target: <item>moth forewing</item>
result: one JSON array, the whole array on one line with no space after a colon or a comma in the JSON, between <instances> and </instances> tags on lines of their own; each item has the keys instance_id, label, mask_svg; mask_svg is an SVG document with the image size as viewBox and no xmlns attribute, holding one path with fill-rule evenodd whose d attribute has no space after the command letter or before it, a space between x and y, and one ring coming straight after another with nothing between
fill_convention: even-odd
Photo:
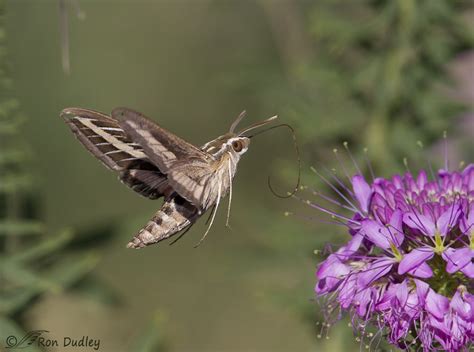
<instances>
[{"instance_id":1,"label":"moth forewing","mask_svg":"<svg viewBox=\"0 0 474 352\"><path fill-rule=\"evenodd\" d=\"M118 172L119 178L122 182L140 194L151 199L156 199L163 196L164 192L167 187L167 180L164 174L148 159L140 145L131 140L115 119L109 116L99 112L87 109L77 108L69 108L63 110L60 115L69 126L76 137L86 148L89 152L97 158L108 168L114 171Z\"/></svg>"},{"instance_id":2,"label":"moth forewing","mask_svg":"<svg viewBox=\"0 0 474 352\"><path fill-rule=\"evenodd\" d=\"M127 134L135 141L141 145L147 155L163 172L167 173L176 161L196 157L206 159L211 156L158 125L140 113L126 108L117 108L112 111L112 115Z\"/></svg>"}]
</instances>

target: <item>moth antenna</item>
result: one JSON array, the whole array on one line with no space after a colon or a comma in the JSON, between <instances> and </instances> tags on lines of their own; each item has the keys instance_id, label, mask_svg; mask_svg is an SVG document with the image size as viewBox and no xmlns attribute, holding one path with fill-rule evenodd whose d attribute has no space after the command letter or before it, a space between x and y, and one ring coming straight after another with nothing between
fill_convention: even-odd
<instances>
[{"instance_id":1,"label":"moth antenna","mask_svg":"<svg viewBox=\"0 0 474 352\"><path fill-rule=\"evenodd\" d=\"M296 185L292 192L288 192L287 195L281 195L276 192L271 185L270 176L268 177L267 182L268 186L270 190L276 197L281 198L287 198L291 197L296 194L300 186L301 176L301 159L298 145L295 131L290 125L286 124L281 124L276 126L270 127L251 136L252 138L256 135L276 128L283 127L290 129L294 143L294 146L298 163L298 176Z\"/></svg>"},{"instance_id":2,"label":"moth antenna","mask_svg":"<svg viewBox=\"0 0 474 352\"><path fill-rule=\"evenodd\" d=\"M278 116L276 115L261 121L257 122L247 127L242 130L236 135L240 136L244 135L243 134L248 132L252 130L265 125L278 118ZM261 133L259 132L255 134L254 135Z\"/></svg>"},{"instance_id":3,"label":"moth antenna","mask_svg":"<svg viewBox=\"0 0 474 352\"><path fill-rule=\"evenodd\" d=\"M237 127L241 120L245 117L246 113L246 110L243 110L238 116L234 122L232 124L229 130L229 133L234 133L235 128Z\"/></svg>"}]
</instances>

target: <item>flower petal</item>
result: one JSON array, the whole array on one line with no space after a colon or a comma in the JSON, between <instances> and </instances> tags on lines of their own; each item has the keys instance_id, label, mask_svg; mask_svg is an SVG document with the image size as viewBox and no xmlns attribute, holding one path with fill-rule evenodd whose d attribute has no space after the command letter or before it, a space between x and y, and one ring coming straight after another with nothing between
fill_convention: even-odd
<instances>
[{"instance_id":1,"label":"flower petal","mask_svg":"<svg viewBox=\"0 0 474 352\"><path fill-rule=\"evenodd\" d=\"M329 278L325 278L318 280L316 284L314 289L317 294L321 295L334 291L342 281L338 279L327 277Z\"/></svg>"},{"instance_id":2,"label":"flower petal","mask_svg":"<svg viewBox=\"0 0 474 352\"><path fill-rule=\"evenodd\" d=\"M426 172L423 170L421 170L417 178L417 183L416 181L419 190L423 190L425 186L428 182L428 180Z\"/></svg>"},{"instance_id":3,"label":"flower petal","mask_svg":"<svg viewBox=\"0 0 474 352\"><path fill-rule=\"evenodd\" d=\"M471 263L467 265L463 268L462 267L461 272L465 274L467 276L472 279L474 279L474 263L471 262Z\"/></svg>"},{"instance_id":4,"label":"flower petal","mask_svg":"<svg viewBox=\"0 0 474 352\"><path fill-rule=\"evenodd\" d=\"M463 300L461 292L458 289L452 298L450 305L453 310L460 315L463 319L468 320L472 316L474 307L471 307L471 305Z\"/></svg>"},{"instance_id":5,"label":"flower petal","mask_svg":"<svg viewBox=\"0 0 474 352\"><path fill-rule=\"evenodd\" d=\"M449 300L445 296L438 294L434 291L431 288L428 292L426 299L426 310L438 319L443 320L444 316L448 311L449 307Z\"/></svg>"},{"instance_id":6,"label":"flower petal","mask_svg":"<svg viewBox=\"0 0 474 352\"><path fill-rule=\"evenodd\" d=\"M421 302L425 302L426 298L427 295L430 288L429 284L421 280L415 279L414 279L416 286L416 292L418 296L418 300Z\"/></svg>"},{"instance_id":7,"label":"flower petal","mask_svg":"<svg viewBox=\"0 0 474 352\"><path fill-rule=\"evenodd\" d=\"M358 284L364 287L370 285L381 277L387 274L391 269L393 267L394 261L392 258L384 258L382 259L376 260L368 267L364 271L360 273L358 280Z\"/></svg>"},{"instance_id":8,"label":"flower petal","mask_svg":"<svg viewBox=\"0 0 474 352\"><path fill-rule=\"evenodd\" d=\"M390 238L386 238L386 228L381 225L375 221L371 220L366 220L362 222L362 231L366 238L379 247L383 249L387 249L390 248Z\"/></svg>"},{"instance_id":9,"label":"flower petal","mask_svg":"<svg viewBox=\"0 0 474 352\"><path fill-rule=\"evenodd\" d=\"M368 210L369 205L372 194L372 189L361 175L356 175L352 177L352 183L354 192L362 211L366 213Z\"/></svg>"},{"instance_id":10,"label":"flower petal","mask_svg":"<svg viewBox=\"0 0 474 352\"><path fill-rule=\"evenodd\" d=\"M466 214L460 223L460 227L461 231L469 236L472 234L474 235L474 204L471 204L469 209L466 212Z\"/></svg>"},{"instance_id":11,"label":"flower petal","mask_svg":"<svg viewBox=\"0 0 474 352\"><path fill-rule=\"evenodd\" d=\"M350 268L346 265L342 263L339 259L336 254L332 254L323 262L321 264L318 269L316 274L319 279L329 277L340 278L346 275L350 272Z\"/></svg>"},{"instance_id":12,"label":"flower petal","mask_svg":"<svg viewBox=\"0 0 474 352\"><path fill-rule=\"evenodd\" d=\"M469 164L463 171L462 173L464 181L464 184L469 188L467 189L473 190L474 188L474 164Z\"/></svg>"},{"instance_id":13,"label":"flower petal","mask_svg":"<svg viewBox=\"0 0 474 352\"><path fill-rule=\"evenodd\" d=\"M423 262L419 266L414 269L408 271L408 273L416 277L423 278L429 278L433 276L433 272L431 268L428 264Z\"/></svg>"},{"instance_id":14,"label":"flower petal","mask_svg":"<svg viewBox=\"0 0 474 352\"><path fill-rule=\"evenodd\" d=\"M403 215L403 222L412 229L416 229L427 235L434 236L436 229L435 223L431 219L426 216L412 212L410 212Z\"/></svg>"},{"instance_id":15,"label":"flower petal","mask_svg":"<svg viewBox=\"0 0 474 352\"><path fill-rule=\"evenodd\" d=\"M342 260L346 260L358 250L364 238L364 236L359 232L354 235L353 236L346 246L341 247L336 253L339 259Z\"/></svg>"},{"instance_id":16,"label":"flower petal","mask_svg":"<svg viewBox=\"0 0 474 352\"><path fill-rule=\"evenodd\" d=\"M350 275L345 279L340 287L339 295L338 299L341 305L341 307L345 309L348 308L353 301L354 297L358 290L358 288L356 284L357 280L357 276L355 275Z\"/></svg>"},{"instance_id":17,"label":"flower petal","mask_svg":"<svg viewBox=\"0 0 474 352\"><path fill-rule=\"evenodd\" d=\"M450 248L446 249L442 254L443 259L447 262L446 269L447 273L453 273L464 268L464 267L470 263L473 256L473 251L469 248L460 248L456 249Z\"/></svg>"},{"instance_id":18,"label":"flower petal","mask_svg":"<svg viewBox=\"0 0 474 352\"><path fill-rule=\"evenodd\" d=\"M405 279L403 282L398 285L396 293L397 300L399 301L400 306L404 307L408 299L408 289L407 284Z\"/></svg>"},{"instance_id":19,"label":"flower petal","mask_svg":"<svg viewBox=\"0 0 474 352\"><path fill-rule=\"evenodd\" d=\"M376 309L380 311L383 311L391 308L393 303L392 302L392 301L396 295L396 284L393 285L389 285L387 289L383 294L383 296L378 302L376 305Z\"/></svg>"},{"instance_id":20,"label":"flower petal","mask_svg":"<svg viewBox=\"0 0 474 352\"><path fill-rule=\"evenodd\" d=\"M369 288L358 291L354 297L354 303L357 307L356 311L359 316L363 317L366 315L368 306L372 301L372 296L370 288Z\"/></svg>"},{"instance_id":21,"label":"flower petal","mask_svg":"<svg viewBox=\"0 0 474 352\"><path fill-rule=\"evenodd\" d=\"M398 270L398 274L402 275L409 271L414 270L426 261L432 258L434 254L433 250L429 247L422 247L420 248L414 249L409 253L405 255L399 264Z\"/></svg>"},{"instance_id":22,"label":"flower petal","mask_svg":"<svg viewBox=\"0 0 474 352\"><path fill-rule=\"evenodd\" d=\"M342 278L349 274L350 270L348 266L344 264L337 258L335 254L332 254L320 265L316 274L318 281L314 291L318 294L322 294L333 291L339 284L342 280Z\"/></svg>"},{"instance_id":23,"label":"flower petal","mask_svg":"<svg viewBox=\"0 0 474 352\"><path fill-rule=\"evenodd\" d=\"M404 233L403 235L402 228L403 214L400 210L396 210L392 215L390 219L390 225L388 231L390 232L390 236L392 241L398 249L399 246L400 247L403 242L404 238Z\"/></svg>"},{"instance_id":24,"label":"flower petal","mask_svg":"<svg viewBox=\"0 0 474 352\"><path fill-rule=\"evenodd\" d=\"M445 235L453 228L455 227L461 213L459 204L454 204L450 207L443 213L441 215L437 220L436 222L437 228L440 234L444 236Z\"/></svg>"}]
</instances>

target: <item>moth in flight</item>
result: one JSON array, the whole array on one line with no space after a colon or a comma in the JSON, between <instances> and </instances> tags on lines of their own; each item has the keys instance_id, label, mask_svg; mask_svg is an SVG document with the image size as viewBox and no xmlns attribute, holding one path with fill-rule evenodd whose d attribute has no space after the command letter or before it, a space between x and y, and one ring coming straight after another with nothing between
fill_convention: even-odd
<instances>
[{"instance_id":1,"label":"moth in flight","mask_svg":"<svg viewBox=\"0 0 474 352\"><path fill-rule=\"evenodd\" d=\"M120 180L136 192L150 199L164 198L164 203L147 224L128 243L127 248L141 248L161 241L181 232L181 236L208 210L212 208L209 226L198 244L205 238L212 225L221 200L228 193L227 226L232 198L232 184L240 157L248 150L251 136L245 134L278 118L274 116L236 132L237 126L246 113L241 113L233 123L227 133L205 144L199 148L187 142L153 122L140 113L126 108L115 108L110 115L88 109L76 108L67 108L62 111L61 115L81 143L108 168L117 172Z\"/></svg>"}]
</instances>

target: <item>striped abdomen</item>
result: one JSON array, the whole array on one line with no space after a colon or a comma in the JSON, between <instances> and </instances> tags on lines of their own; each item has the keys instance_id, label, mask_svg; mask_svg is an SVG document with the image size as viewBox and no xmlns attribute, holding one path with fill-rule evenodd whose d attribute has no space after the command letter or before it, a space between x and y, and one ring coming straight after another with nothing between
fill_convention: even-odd
<instances>
[{"instance_id":1,"label":"striped abdomen","mask_svg":"<svg viewBox=\"0 0 474 352\"><path fill-rule=\"evenodd\" d=\"M197 209L190 203L175 193L172 193L165 201L162 206L144 228L141 229L127 245L128 248L141 248L164 240L192 225L200 215Z\"/></svg>"}]
</instances>

